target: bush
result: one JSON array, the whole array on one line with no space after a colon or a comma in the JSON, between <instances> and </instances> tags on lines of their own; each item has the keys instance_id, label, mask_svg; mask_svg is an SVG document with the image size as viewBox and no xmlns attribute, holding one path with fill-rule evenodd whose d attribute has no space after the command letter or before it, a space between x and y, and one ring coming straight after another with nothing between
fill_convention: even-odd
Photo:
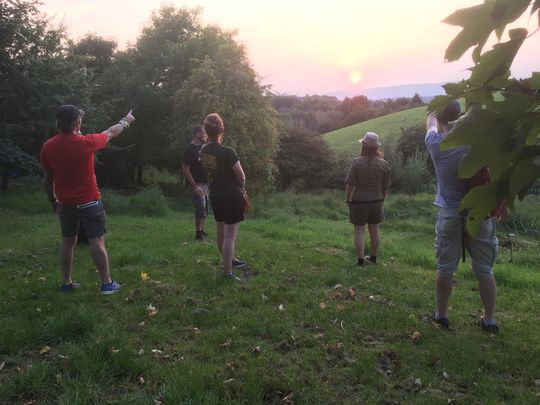
<instances>
[{"instance_id":1,"label":"bush","mask_svg":"<svg viewBox=\"0 0 540 405\"><path fill-rule=\"evenodd\" d=\"M144 190L132 195L122 195L109 190L105 192L103 197L106 210L110 213L140 216L159 217L166 217L169 212L168 202L159 189L153 187Z\"/></svg>"},{"instance_id":2,"label":"bush","mask_svg":"<svg viewBox=\"0 0 540 405\"><path fill-rule=\"evenodd\" d=\"M404 159L399 150L391 146L385 150L385 158L391 166L392 174L392 183L391 188L393 192L399 192L407 194L425 193L434 191L436 179L429 169L426 163L427 159L427 152L417 151L407 159Z\"/></svg>"}]
</instances>

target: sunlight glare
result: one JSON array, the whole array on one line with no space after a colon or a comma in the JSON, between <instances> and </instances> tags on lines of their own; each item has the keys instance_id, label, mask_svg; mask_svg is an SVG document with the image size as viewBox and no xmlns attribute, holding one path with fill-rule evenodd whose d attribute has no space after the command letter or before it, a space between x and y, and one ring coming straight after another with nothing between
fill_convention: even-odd
<instances>
[{"instance_id":1,"label":"sunlight glare","mask_svg":"<svg viewBox=\"0 0 540 405\"><path fill-rule=\"evenodd\" d=\"M357 71L353 72L352 72L350 76L350 81L354 84L355 84L359 83L362 79L363 77L361 73Z\"/></svg>"}]
</instances>

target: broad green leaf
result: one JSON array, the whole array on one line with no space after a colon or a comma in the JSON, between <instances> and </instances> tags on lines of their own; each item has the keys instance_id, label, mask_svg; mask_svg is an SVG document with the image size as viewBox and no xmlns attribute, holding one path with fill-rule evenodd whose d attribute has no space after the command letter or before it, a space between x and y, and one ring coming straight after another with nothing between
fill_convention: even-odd
<instances>
[{"instance_id":1,"label":"broad green leaf","mask_svg":"<svg viewBox=\"0 0 540 405\"><path fill-rule=\"evenodd\" d=\"M526 144L529 145L534 145L539 137L540 137L540 116L533 124L531 129L527 136L526 140Z\"/></svg>"},{"instance_id":2,"label":"broad green leaf","mask_svg":"<svg viewBox=\"0 0 540 405\"><path fill-rule=\"evenodd\" d=\"M522 15L527 9L530 5L530 0L497 0L493 6L492 11L491 18L497 22L497 25L504 28L504 26L514 21Z\"/></svg>"},{"instance_id":3,"label":"broad green leaf","mask_svg":"<svg viewBox=\"0 0 540 405\"><path fill-rule=\"evenodd\" d=\"M457 83L446 83L446 84L442 86L445 90L447 95L452 99L458 99L464 96L464 94L466 91L468 87L468 82L467 80L463 80Z\"/></svg>"},{"instance_id":4,"label":"broad green leaf","mask_svg":"<svg viewBox=\"0 0 540 405\"><path fill-rule=\"evenodd\" d=\"M512 199L518 194L526 187L528 188L528 185L540 178L540 164L536 163L535 160L538 160L538 156L523 160L517 164L512 172L510 180L509 194Z\"/></svg>"},{"instance_id":5,"label":"broad green leaf","mask_svg":"<svg viewBox=\"0 0 540 405\"><path fill-rule=\"evenodd\" d=\"M462 145L469 145L470 149L460 162L459 175L463 178L472 177L482 166L490 166L493 178L498 178L501 172L507 168L516 151L505 147L505 143L514 135L513 122L502 118L499 114L477 108L471 108L464 116L459 119L441 144L441 150L445 150Z\"/></svg>"},{"instance_id":6,"label":"broad green leaf","mask_svg":"<svg viewBox=\"0 0 540 405\"><path fill-rule=\"evenodd\" d=\"M460 59L467 50L474 46L479 46L479 53L492 31L496 28L491 17L491 13L493 5L491 1L484 4L458 10L443 20L443 22L454 25L463 27L463 30L456 36L447 49L445 55L445 60L450 61L454 61Z\"/></svg>"},{"instance_id":7,"label":"broad green leaf","mask_svg":"<svg viewBox=\"0 0 540 405\"><path fill-rule=\"evenodd\" d=\"M470 211L468 215L466 224L469 234L476 235L480 225L486 218L490 214L491 210L497 206L497 189L499 183L495 181L483 186L475 187L467 193L461 202L460 210L469 209Z\"/></svg>"},{"instance_id":8,"label":"broad green leaf","mask_svg":"<svg viewBox=\"0 0 540 405\"><path fill-rule=\"evenodd\" d=\"M505 91L498 93L502 95L502 100L496 100L487 104L487 109L501 115L504 119L513 120L530 109L531 102L528 96L523 94L512 91Z\"/></svg>"},{"instance_id":9,"label":"broad green leaf","mask_svg":"<svg viewBox=\"0 0 540 405\"><path fill-rule=\"evenodd\" d=\"M527 30L523 29L516 29L510 31L511 38L508 42L497 44L489 51L482 55L478 63L473 69L470 79L471 86L481 86L501 77L506 78L509 76L511 65L518 51L527 35Z\"/></svg>"},{"instance_id":10,"label":"broad green leaf","mask_svg":"<svg viewBox=\"0 0 540 405\"><path fill-rule=\"evenodd\" d=\"M432 112L441 113L444 109L453 99L451 97L444 95L440 95L442 96L438 96L434 97L430 103L427 108L427 111Z\"/></svg>"}]
</instances>

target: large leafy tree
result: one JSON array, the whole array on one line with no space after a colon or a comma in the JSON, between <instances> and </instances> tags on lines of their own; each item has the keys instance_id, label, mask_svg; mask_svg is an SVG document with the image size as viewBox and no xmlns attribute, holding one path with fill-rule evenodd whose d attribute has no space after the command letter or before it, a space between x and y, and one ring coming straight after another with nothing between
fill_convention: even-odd
<instances>
[{"instance_id":1,"label":"large leafy tree","mask_svg":"<svg viewBox=\"0 0 540 405\"><path fill-rule=\"evenodd\" d=\"M490 166L492 183L471 190L463 199L461 207L471 209L468 219L468 228L471 233L475 233L480 223L499 202L506 200L512 209L516 198L523 198L529 188L540 176L540 72L533 72L530 77L522 79L512 78L511 67L517 53L529 34L525 28L512 29L508 32L509 40L500 42L508 25L526 13L537 16L540 26L540 0L485 0L483 4L458 10L444 20L446 23L462 27L462 31L452 41L446 51L445 58L449 61L459 60L469 48L473 48L472 57L474 64L469 78L458 83L449 83L444 86L447 95L435 98L429 108L438 112L452 99L465 99L466 114L458 120L440 147L446 149L461 145L469 145L470 149L462 161L459 170L460 176L465 178L473 176L482 166ZM500 41L489 50L484 50L486 43L493 33Z\"/></svg>"},{"instance_id":2,"label":"large leafy tree","mask_svg":"<svg viewBox=\"0 0 540 405\"><path fill-rule=\"evenodd\" d=\"M78 64L66 58L67 48L64 32L61 28L51 28L38 9L39 2L30 0L0 0L0 142L4 151L10 150L17 159L2 160L0 164L2 168L3 186L7 187L7 174L12 169L27 170L36 166L32 156L36 156L43 141L55 131L54 110L60 103L70 102L76 104L85 104L88 100L86 77Z\"/></svg>"}]
</instances>

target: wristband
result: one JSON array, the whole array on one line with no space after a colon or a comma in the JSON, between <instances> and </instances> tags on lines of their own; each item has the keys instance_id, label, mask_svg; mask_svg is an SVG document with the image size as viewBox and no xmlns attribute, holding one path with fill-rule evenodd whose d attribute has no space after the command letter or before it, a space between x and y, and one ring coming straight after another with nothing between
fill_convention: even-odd
<instances>
[{"instance_id":1,"label":"wristband","mask_svg":"<svg viewBox=\"0 0 540 405\"><path fill-rule=\"evenodd\" d=\"M128 120L126 118L122 118L119 122L120 125L122 125L124 129L128 128L130 124Z\"/></svg>"}]
</instances>

